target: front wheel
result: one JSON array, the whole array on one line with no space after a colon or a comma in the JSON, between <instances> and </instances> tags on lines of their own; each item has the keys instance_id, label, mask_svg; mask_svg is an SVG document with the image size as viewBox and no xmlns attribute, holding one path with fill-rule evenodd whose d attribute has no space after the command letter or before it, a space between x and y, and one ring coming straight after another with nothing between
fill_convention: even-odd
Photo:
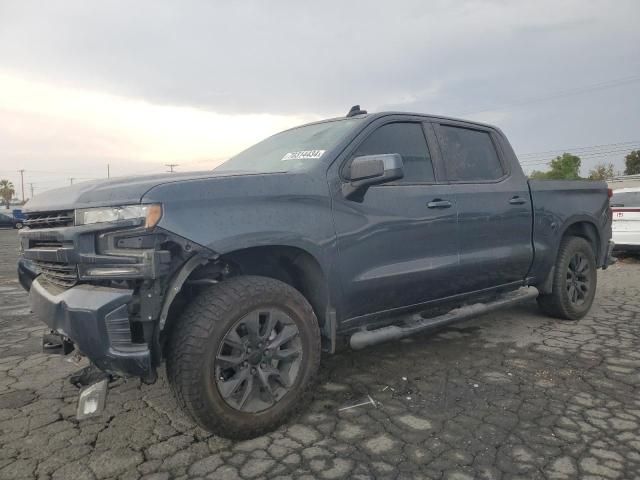
<instances>
[{"instance_id":1,"label":"front wheel","mask_svg":"<svg viewBox=\"0 0 640 480\"><path fill-rule=\"evenodd\" d=\"M174 327L169 341L167 372L169 381L178 401L200 426L221 436L237 439L251 438L272 430L284 422L309 399L309 392L319 368L320 354L320 334L317 320L309 303L297 290L282 282L264 277L240 276L226 280L203 291L185 311Z\"/></svg>"},{"instance_id":2,"label":"front wheel","mask_svg":"<svg viewBox=\"0 0 640 480\"><path fill-rule=\"evenodd\" d=\"M563 319L576 320L582 318L590 309L594 299L597 283L597 273L595 255L589 242L580 237L567 237L561 241L553 275L552 293L548 294L541 294L537 300L541 310L551 316Z\"/></svg>"}]
</instances>

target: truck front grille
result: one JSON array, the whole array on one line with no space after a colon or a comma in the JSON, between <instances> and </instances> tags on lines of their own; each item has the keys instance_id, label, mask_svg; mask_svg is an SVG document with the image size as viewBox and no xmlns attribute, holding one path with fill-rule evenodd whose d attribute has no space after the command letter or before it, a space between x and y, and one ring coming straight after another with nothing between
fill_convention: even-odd
<instances>
[{"instance_id":1,"label":"truck front grille","mask_svg":"<svg viewBox=\"0 0 640 480\"><path fill-rule=\"evenodd\" d=\"M34 263L38 272L49 282L63 288L70 288L78 283L78 279L77 266L72 264L47 262L36 260Z\"/></svg>"},{"instance_id":2,"label":"truck front grille","mask_svg":"<svg viewBox=\"0 0 640 480\"><path fill-rule=\"evenodd\" d=\"M73 210L66 210L68 211L40 212L27 213L24 223L25 226L31 229L36 229L72 226L74 223L74 214Z\"/></svg>"}]
</instances>

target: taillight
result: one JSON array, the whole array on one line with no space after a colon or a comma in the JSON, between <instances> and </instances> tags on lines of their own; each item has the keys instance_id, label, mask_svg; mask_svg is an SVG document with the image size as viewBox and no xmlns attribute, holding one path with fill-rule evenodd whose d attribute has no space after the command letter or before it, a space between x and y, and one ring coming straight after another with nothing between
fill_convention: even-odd
<instances>
[{"instance_id":1,"label":"taillight","mask_svg":"<svg viewBox=\"0 0 640 480\"><path fill-rule=\"evenodd\" d=\"M613 195L613 190L610 188L608 188L607 191L608 194L608 198L611 198Z\"/></svg>"}]
</instances>

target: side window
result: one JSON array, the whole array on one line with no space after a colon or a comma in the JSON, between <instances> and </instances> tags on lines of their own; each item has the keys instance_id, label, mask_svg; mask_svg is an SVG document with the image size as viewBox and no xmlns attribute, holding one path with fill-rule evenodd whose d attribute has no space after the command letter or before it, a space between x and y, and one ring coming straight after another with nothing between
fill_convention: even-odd
<instances>
[{"instance_id":1,"label":"side window","mask_svg":"<svg viewBox=\"0 0 640 480\"><path fill-rule=\"evenodd\" d=\"M396 183L411 183L434 182L434 173L431 158L421 124L415 123L390 123L377 129L359 145L353 157L368 155L396 153L402 156L404 167L404 177Z\"/></svg>"},{"instance_id":2,"label":"side window","mask_svg":"<svg viewBox=\"0 0 640 480\"><path fill-rule=\"evenodd\" d=\"M448 179L452 181L479 181L496 180L502 177L505 173L489 133L484 131L452 126L440 125L438 138L445 164Z\"/></svg>"}]
</instances>

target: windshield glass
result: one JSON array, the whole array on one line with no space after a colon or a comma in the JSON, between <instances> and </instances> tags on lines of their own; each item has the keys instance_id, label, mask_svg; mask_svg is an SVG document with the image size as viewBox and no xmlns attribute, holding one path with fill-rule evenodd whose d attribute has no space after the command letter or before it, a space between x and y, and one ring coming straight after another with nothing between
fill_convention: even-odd
<instances>
[{"instance_id":1,"label":"windshield glass","mask_svg":"<svg viewBox=\"0 0 640 480\"><path fill-rule=\"evenodd\" d=\"M620 192L618 193L614 193L610 201L610 205L613 207L640 207L640 192Z\"/></svg>"},{"instance_id":2,"label":"windshield glass","mask_svg":"<svg viewBox=\"0 0 640 480\"><path fill-rule=\"evenodd\" d=\"M285 131L274 135L258 143L236 155L219 166L214 171L242 171L260 173L282 172L296 170L306 170L319 162L325 153L339 143L362 119L358 118L350 118L304 126Z\"/></svg>"}]
</instances>

